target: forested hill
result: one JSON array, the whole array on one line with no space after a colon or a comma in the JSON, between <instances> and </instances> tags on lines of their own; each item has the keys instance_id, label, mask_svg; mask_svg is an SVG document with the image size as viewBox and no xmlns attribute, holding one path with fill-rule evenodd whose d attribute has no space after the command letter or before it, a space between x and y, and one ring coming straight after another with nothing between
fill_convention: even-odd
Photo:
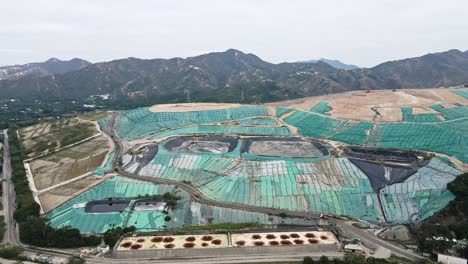
<instances>
[{"instance_id":1,"label":"forested hill","mask_svg":"<svg viewBox=\"0 0 468 264\"><path fill-rule=\"evenodd\" d=\"M468 53L455 50L402 60L387 62L372 68L366 69L343 70L337 69L324 62L310 63L286 63L274 64L267 62L252 54L246 54L237 50L231 49L224 52L216 52L188 58L158 59L147 60L131 58L93 64L68 72L40 77L29 77L0 81L0 98L77 99L87 98L92 95L109 94L115 99L142 98L165 102L180 102L189 97L194 101L237 102L262 102L341 92L359 89L379 89L424 88L458 85L468 83Z\"/></svg>"}]
</instances>

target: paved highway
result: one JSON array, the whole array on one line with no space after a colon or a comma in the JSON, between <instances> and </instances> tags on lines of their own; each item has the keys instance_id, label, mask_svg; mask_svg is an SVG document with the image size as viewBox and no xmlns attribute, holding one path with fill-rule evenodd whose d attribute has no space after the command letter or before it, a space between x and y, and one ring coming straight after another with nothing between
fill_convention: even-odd
<instances>
[{"instance_id":1,"label":"paved highway","mask_svg":"<svg viewBox=\"0 0 468 264\"><path fill-rule=\"evenodd\" d=\"M324 255L331 259L336 258L342 259L344 256L344 252L319 252L297 253L292 251L288 254L273 254L239 255L207 256L200 257L180 258L159 259L145 258L120 259L96 257L86 257L86 263L93 264L129 264L127 263L138 264L156 263L165 264L178 264L183 263L192 264L196 264L247 263L255 263L268 262L266 263L285 261L300 261L307 256L318 258ZM26 255L31 256L35 256L36 254L66 258L70 258L73 254L56 250L40 249L33 249L26 249Z\"/></svg>"},{"instance_id":2,"label":"paved highway","mask_svg":"<svg viewBox=\"0 0 468 264\"><path fill-rule=\"evenodd\" d=\"M16 197L14 187L12 180L11 158L9 146L7 129L3 130L4 138L4 150L3 171L2 173L3 177L2 181L3 195L3 206L5 218L6 228L3 240L5 244L6 243L13 244L18 244L19 239L16 222L13 217L15 209L15 202Z\"/></svg>"}]
</instances>

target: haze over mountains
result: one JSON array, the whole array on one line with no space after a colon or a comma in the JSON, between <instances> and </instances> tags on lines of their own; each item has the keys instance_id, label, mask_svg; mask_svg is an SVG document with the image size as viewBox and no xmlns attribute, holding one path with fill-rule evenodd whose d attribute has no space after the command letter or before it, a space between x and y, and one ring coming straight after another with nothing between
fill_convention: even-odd
<instances>
[{"instance_id":1,"label":"haze over mountains","mask_svg":"<svg viewBox=\"0 0 468 264\"><path fill-rule=\"evenodd\" d=\"M82 99L92 95L109 94L114 98L121 99L132 97L156 98L162 102L185 102L189 91L192 101L239 102L263 102L363 89L380 89L425 88L458 85L468 83L468 51L450 50L445 52L429 54L419 57L387 62L371 68L361 68L349 70L338 69L323 61L311 63L286 63L274 64L267 62L252 54L246 54L237 50L231 49L224 52L215 52L187 58L157 59L144 59L130 58L92 64L76 59L55 64L55 60L50 60L44 63L53 66L37 66L38 70L25 67L23 71L7 74L0 81L0 98L18 98L31 97L47 99ZM30 70L35 74L24 74Z\"/></svg>"},{"instance_id":2,"label":"haze over mountains","mask_svg":"<svg viewBox=\"0 0 468 264\"><path fill-rule=\"evenodd\" d=\"M324 62L337 69L349 70L358 69L359 67L355 65L350 64L346 64L338 60L332 60L324 58L322 58L318 60L312 60L302 61L298 61L301 63L316 63L320 61Z\"/></svg>"}]
</instances>

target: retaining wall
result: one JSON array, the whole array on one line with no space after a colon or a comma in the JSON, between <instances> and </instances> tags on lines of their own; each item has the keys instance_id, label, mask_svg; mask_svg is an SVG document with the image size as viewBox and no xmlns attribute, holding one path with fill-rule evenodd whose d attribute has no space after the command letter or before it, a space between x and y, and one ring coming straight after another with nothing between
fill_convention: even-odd
<instances>
[{"instance_id":1,"label":"retaining wall","mask_svg":"<svg viewBox=\"0 0 468 264\"><path fill-rule=\"evenodd\" d=\"M113 257L125 259L144 258L160 259L182 257L197 257L204 256L202 257L213 256L215 257L232 255L236 256L243 255L279 254L302 253L325 252L337 252L341 250L343 244L339 243L340 244L304 245L282 246L268 246L246 247L213 248L197 249L172 249L150 250L121 251L115 250L113 252Z\"/></svg>"}]
</instances>

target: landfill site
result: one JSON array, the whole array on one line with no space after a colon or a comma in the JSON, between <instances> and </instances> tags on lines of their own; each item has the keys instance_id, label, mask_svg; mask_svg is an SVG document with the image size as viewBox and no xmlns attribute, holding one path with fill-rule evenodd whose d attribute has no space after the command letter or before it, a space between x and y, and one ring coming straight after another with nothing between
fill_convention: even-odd
<instances>
[{"instance_id":1,"label":"landfill site","mask_svg":"<svg viewBox=\"0 0 468 264\"><path fill-rule=\"evenodd\" d=\"M86 174L70 177L64 182L48 186L42 186L37 199L51 226L57 228L68 226L79 229L82 234L101 234L112 228L134 227L139 236L123 238L116 247L117 255L127 257L144 252L155 252L163 247L166 251L234 249L259 252L256 248L294 246L298 248L339 251L342 232L334 227L334 219L345 219L367 226L392 226L424 220L441 210L455 198L446 185L467 169L468 100L465 93L443 90L444 99L450 94L450 103L446 104L434 98L416 101L403 102L397 107L402 119L389 118L388 123L383 116L390 111L368 105L376 118L344 119L339 97L287 102L267 105L207 104L184 104L162 105L113 112L96 122L100 135L112 143L101 164L90 169ZM283 234L272 232L258 234L262 239L240 234L194 233L172 238L175 243L154 242L160 239L171 240L157 232L175 231L183 227L211 225L223 223L254 223L264 226L291 225L314 229L294 231L300 236L296 239L280 239ZM330 232L330 245L313 232ZM167 194L178 198L177 205L171 205ZM64 194L59 190L73 189L74 195ZM153 253L167 256L178 256L179 253ZM203 241L202 236L212 236L212 240Z\"/></svg>"}]
</instances>

